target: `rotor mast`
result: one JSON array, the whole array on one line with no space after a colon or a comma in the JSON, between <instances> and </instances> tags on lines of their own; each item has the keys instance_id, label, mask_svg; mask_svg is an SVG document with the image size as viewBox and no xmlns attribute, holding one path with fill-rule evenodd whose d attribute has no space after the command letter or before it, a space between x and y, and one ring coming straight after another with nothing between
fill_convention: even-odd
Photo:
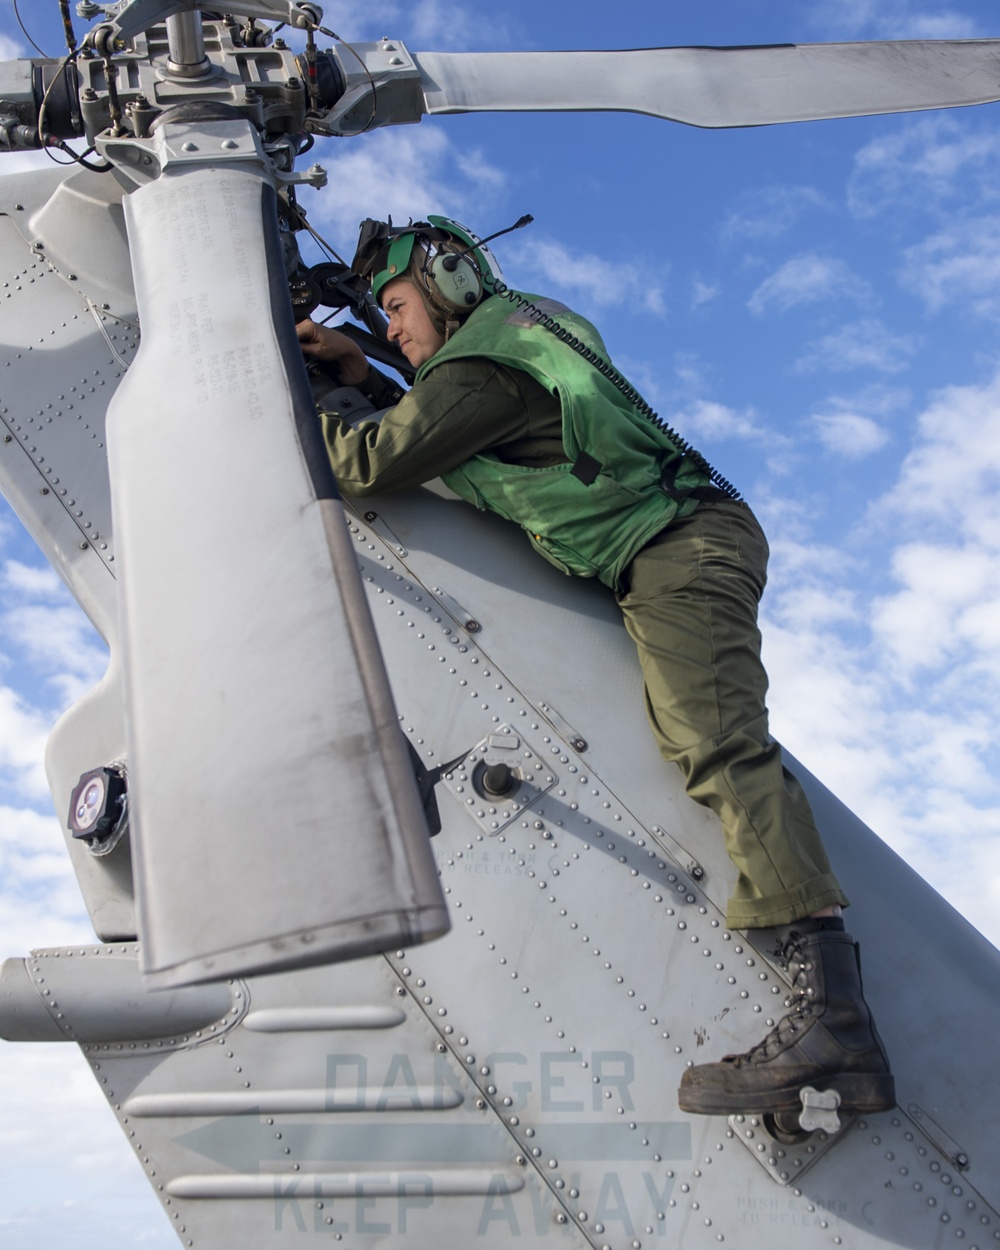
<instances>
[{"instance_id":1,"label":"rotor mast","mask_svg":"<svg viewBox=\"0 0 1000 1250\"><path fill-rule=\"evenodd\" d=\"M211 65L206 55L201 13L186 12L170 16L166 22L169 46L169 72L179 77L201 77L211 72Z\"/></svg>"}]
</instances>

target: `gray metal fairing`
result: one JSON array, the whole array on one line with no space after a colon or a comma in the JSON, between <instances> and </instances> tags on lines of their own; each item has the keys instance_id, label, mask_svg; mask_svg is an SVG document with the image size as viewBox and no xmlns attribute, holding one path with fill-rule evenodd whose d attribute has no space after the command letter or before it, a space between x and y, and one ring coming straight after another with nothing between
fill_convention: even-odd
<instances>
[{"instance_id":1,"label":"gray metal fairing","mask_svg":"<svg viewBox=\"0 0 1000 1250\"><path fill-rule=\"evenodd\" d=\"M856 916L851 926L864 945L866 983L897 1074L900 1108L788 1146L775 1141L757 1119L688 1118L677 1112L675 1089L686 1064L747 1047L781 1014L786 980L723 916L733 873L714 817L687 801L677 771L661 762L643 717L639 668L611 597L599 586L565 578L532 556L520 533L431 487L348 507L348 531L405 733L430 769L470 751L438 789L443 831L433 843L453 929L436 943L340 964L229 982L221 997L179 990L171 1010L139 980L126 849L100 860L72 841L73 860L102 946L38 953L6 970L0 988L2 1033L78 1040L184 1245L264 1250L334 1242L360 1250L432 1246L745 1246L756 1235L772 1246L937 1247L955 1238L980 1248L1000 1240L1000 1183L995 1165L1000 1104L991 1040L1000 1034L1000 955L798 765ZM78 773L123 751L103 412L137 340L128 289L81 280L82 264L32 229L63 173L18 180L19 204L0 218L0 258L21 337L4 348L0 475L5 493L111 646L112 664L102 685L64 718L50 742L49 771L61 819ZM490 750L516 760L523 783L508 803L485 804L471 783L476 762ZM114 184L75 174L60 195L83 194L115 223ZM121 232L111 227L93 268L121 276Z\"/></svg>"},{"instance_id":2,"label":"gray metal fairing","mask_svg":"<svg viewBox=\"0 0 1000 1250\"><path fill-rule=\"evenodd\" d=\"M138 327L122 207L123 188L111 177L54 168L48 171L7 176L0 220L0 280L3 284L3 359L0 398L0 488L112 651L108 672L99 686L65 714L49 740L46 763L50 786L64 828L71 792L81 774L98 762L124 759L126 752L117 645L117 607L105 438L106 409L138 347ZM130 847L126 841L99 862L67 833L67 846L98 937L108 940L135 936Z\"/></svg>"}]
</instances>

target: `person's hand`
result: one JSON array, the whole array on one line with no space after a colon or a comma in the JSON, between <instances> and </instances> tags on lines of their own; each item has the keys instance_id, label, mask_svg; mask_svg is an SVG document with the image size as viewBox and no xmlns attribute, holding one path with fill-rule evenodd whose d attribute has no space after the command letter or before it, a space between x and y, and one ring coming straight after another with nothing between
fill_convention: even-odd
<instances>
[{"instance_id":1,"label":"person's hand","mask_svg":"<svg viewBox=\"0 0 1000 1250\"><path fill-rule=\"evenodd\" d=\"M308 319L295 326L302 352L307 357L322 361L333 362L338 365L342 384L349 386L360 384L367 378L370 366L367 359L358 344L338 330L324 326Z\"/></svg>"}]
</instances>

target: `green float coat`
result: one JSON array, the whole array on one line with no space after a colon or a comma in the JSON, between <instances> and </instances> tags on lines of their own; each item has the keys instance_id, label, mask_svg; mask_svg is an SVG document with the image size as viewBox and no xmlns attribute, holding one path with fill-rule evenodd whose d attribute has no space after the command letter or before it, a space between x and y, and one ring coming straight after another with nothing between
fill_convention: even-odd
<instances>
[{"instance_id":1,"label":"green float coat","mask_svg":"<svg viewBox=\"0 0 1000 1250\"><path fill-rule=\"evenodd\" d=\"M562 438L569 463L539 468L506 463L491 451L481 452L442 476L449 487L482 510L488 509L521 525L540 554L566 573L597 577L614 589L634 555L676 517L688 516L698 504L683 493L708 484L709 479L654 421L642 415L596 367L525 312L517 310L506 300L494 295L477 309L459 331L417 372L418 381L446 361L478 356L527 373L561 402ZM596 329L583 318L550 301L528 295L533 304L552 316L585 346L606 360L606 349ZM665 465L677 466L672 496L665 494L659 482ZM578 474L593 478L588 486Z\"/></svg>"}]
</instances>

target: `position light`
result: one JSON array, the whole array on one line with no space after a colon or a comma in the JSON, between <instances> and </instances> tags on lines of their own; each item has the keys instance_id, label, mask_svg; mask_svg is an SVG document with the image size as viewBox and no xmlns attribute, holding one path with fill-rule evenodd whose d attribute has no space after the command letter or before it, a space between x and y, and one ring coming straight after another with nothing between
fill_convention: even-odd
<instances>
[{"instance_id":1,"label":"position light","mask_svg":"<svg viewBox=\"0 0 1000 1250\"><path fill-rule=\"evenodd\" d=\"M121 773L109 767L100 767L82 775L72 793L68 825L74 837L91 839L104 837L113 830L121 818L126 790L125 780Z\"/></svg>"}]
</instances>

